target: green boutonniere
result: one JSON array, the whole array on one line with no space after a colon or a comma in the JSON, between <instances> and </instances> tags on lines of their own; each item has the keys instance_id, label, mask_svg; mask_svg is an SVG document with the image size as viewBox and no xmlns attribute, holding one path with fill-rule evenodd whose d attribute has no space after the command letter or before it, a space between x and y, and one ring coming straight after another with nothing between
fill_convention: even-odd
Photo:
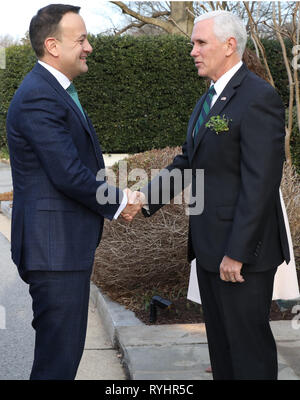
<instances>
[{"instance_id":1,"label":"green boutonniere","mask_svg":"<svg viewBox=\"0 0 300 400\"><path fill-rule=\"evenodd\" d=\"M230 130L229 129L229 125L228 127L229 121L233 121L224 115L222 117L219 115L215 116L212 116L206 124L205 126L208 128L209 128L214 131L215 131L216 134L219 134L221 132Z\"/></svg>"}]
</instances>

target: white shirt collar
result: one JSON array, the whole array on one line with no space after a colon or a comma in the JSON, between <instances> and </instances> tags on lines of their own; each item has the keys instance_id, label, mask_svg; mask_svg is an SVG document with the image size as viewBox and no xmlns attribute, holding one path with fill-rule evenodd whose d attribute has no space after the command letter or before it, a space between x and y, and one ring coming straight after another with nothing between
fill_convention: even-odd
<instances>
[{"instance_id":1,"label":"white shirt collar","mask_svg":"<svg viewBox=\"0 0 300 400\"><path fill-rule=\"evenodd\" d=\"M214 88L216 92L216 93L213 97L211 107L212 107L228 83L234 75L241 67L243 63L244 62L240 61L239 62L224 74L218 79L215 83L211 82L211 85L214 84Z\"/></svg>"},{"instance_id":2,"label":"white shirt collar","mask_svg":"<svg viewBox=\"0 0 300 400\"><path fill-rule=\"evenodd\" d=\"M70 86L71 82L66 76L55 68L48 64L40 60L38 60L39 65L40 64L52 74L57 80L65 90Z\"/></svg>"}]
</instances>

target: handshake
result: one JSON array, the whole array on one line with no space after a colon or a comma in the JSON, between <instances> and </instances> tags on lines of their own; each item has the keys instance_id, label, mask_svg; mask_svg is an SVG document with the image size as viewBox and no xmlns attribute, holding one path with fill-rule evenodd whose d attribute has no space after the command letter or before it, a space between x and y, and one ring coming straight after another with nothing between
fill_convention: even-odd
<instances>
[{"instance_id":1,"label":"handshake","mask_svg":"<svg viewBox=\"0 0 300 400\"><path fill-rule=\"evenodd\" d=\"M126 206L122 212L121 215L125 221L130 222L131 222L136 215L146 203L146 198L144 194L144 193L136 191L132 192L128 187L124 191L127 197L128 201Z\"/></svg>"}]
</instances>

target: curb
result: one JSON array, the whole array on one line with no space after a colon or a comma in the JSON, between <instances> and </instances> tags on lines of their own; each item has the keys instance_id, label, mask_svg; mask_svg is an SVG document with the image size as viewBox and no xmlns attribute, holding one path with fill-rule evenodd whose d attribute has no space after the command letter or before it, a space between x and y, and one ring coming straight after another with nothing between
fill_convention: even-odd
<instances>
[{"instance_id":1,"label":"curb","mask_svg":"<svg viewBox=\"0 0 300 400\"><path fill-rule=\"evenodd\" d=\"M138 319L133 312L127 309L123 306L118 303L111 300L107 295L103 294L97 286L91 282L90 291L90 296L91 300L96 307L100 317L103 322L105 330L108 334L111 341L114 347L120 347L119 334L119 328L124 327L145 326L145 324Z\"/></svg>"},{"instance_id":2,"label":"curb","mask_svg":"<svg viewBox=\"0 0 300 400\"><path fill-rule=\"evenodd\" d=\"M119 329L122 327L138 327L146 325L135 317L134 313L118 303L111 300L107 295L103 294L99 288L93 283L91 281L90 288L90 300L96 308L105 331L108 335L113 347L119 351L122 355L122 360L121 362L123 366L127 380L132 380L133 376L130 365L130 359L127 354L126 348L121 343Z\"/></svg>"},{"instance_id":3,"label":"curb","mask_svg":"<svg viewBox=\"0 0 300 400\"><path fill-rule=\"evenodd\" d=\"M91 282L90 299L96 307L105 330L109 337L114 348L122 354L122 363L128 380L151 379L175 380L179 379L210 380L213 378L203 371L209 366L209 359L207 345L207 341L204 324L185 324L161 326L149 326L137 319L134 313L118 303L113 301L98 288L95 284ZM278 359L280 370L280 380L300 380L300 370L298 358L300 342L299 330L291 327L291 320L285 321L271 321L271 326L278 348ZM136 338L134 343L132 337ZM291 351L296 354L291 355ZM148 359L147 364L144 359Z\"/></svg>"}]
</instances>

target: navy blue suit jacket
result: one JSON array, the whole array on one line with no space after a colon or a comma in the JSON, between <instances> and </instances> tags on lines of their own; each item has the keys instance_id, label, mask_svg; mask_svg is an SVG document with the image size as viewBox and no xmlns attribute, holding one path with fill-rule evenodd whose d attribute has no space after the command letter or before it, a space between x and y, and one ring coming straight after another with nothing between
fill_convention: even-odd
<instances>
[{"instance_id":1,"label":"navy blue suit jacket","mask_svg":"<svg viewBox=\"0 0 300 400\"><path fill-rule=\"evenodd\" d=\"M123 193L114 187L115 201L99 204L96 198L97 189L105 196L112 187L108 186L105 179L97 180L96 176L98 171L105 168L101 150L94 129L88 117L84 117L72 99L52 74L39 64L36 64L32 71L24 79L10 104L7 120L7 134L12 172L14 196L12 216L12 259L21 270L85 270L92 266L95 250L101 238L104 218L112 220L122 200Z\"/></svg>"}]
</instances>

